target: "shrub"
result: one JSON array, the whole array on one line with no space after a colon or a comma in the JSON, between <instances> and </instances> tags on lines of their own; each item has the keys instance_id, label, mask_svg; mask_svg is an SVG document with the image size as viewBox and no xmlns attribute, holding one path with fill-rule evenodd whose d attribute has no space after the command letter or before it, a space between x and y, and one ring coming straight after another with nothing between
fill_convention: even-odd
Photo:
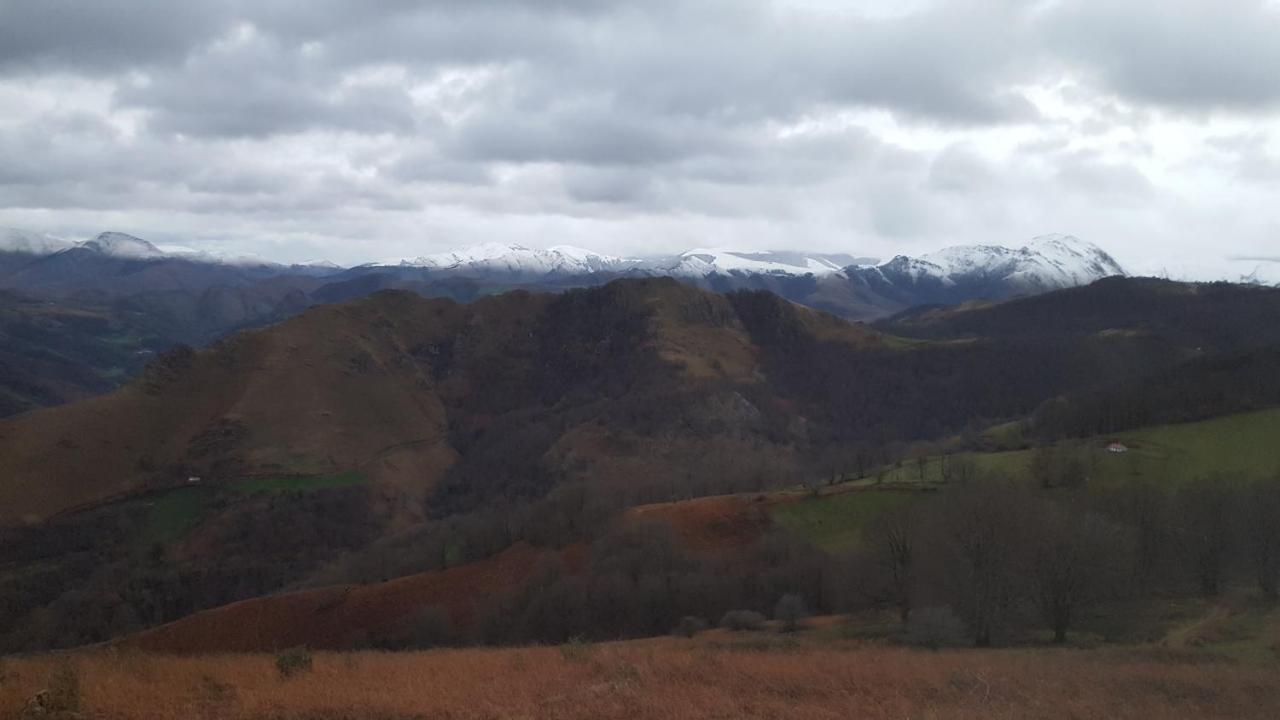
<instances>
[{"instance_id":1,"label":"shrub","mask_svg":"<svg viewBox=\"0 0 1280 720\"><path fill-rule=\"evenodd\" d=\"M782 623L783 632L796 632L800 627L803 619L809 615L804 600L800 595L792 593L781 597L775 607L774 614L774 619Z\"/></svg>"},{"instance_id":2,"label":"shrub","mask_svg":"<svg viewBox=\"0 0 1280 720\"><path fill-rule=\"evenodd\" d=\"M589 657L594 648L591 642L580 636L574 636L568 642L561 645L560 650L564 659L570 662L585 662Z\"/></svg>"},{"instance_id":3,"label":"shrub","mask_svg":"<svg viewBox=\"0 0 1280 720\"><path fill-rule=\"evenodd\" d=\"M311 653L307 647L300 646L283 651L276 658L276 666L282 678L287 679L301 672L308 672L312 669L313 661Z\"/></svg>"},{"instance_id":4,"label":"shrub","mask_svg":"<svg viewBox=\"0 0 1280 720\"><path fill-rule=\"evenodd\" d=\"M699 633L708 629L709 623L701 617L691 616L684 616L673 630L673 635L682 637L691 638Z\"/></svg>"},{"instance_id":5,"label":"shrub","mask_svg":"<svg viewBox=\"0 0 1280 720\"><path fill-rule=\"evenodd\" d=\"M733 610L725 613L719 624L721 628L737 631L758 631L763 629L766 621L765 617L760 613L749 610Z\"/></svg>"},{"instance_id":6,"label":"shrub","mask_svg":"<svg viewBox=\"0 0 1280 720\"><path fill-rule=\"evenodd\" d=\"M966 627L949 607L928 607L916 610L909 616L903 642L909 645L937 650L941 647L962 644L966 635Z\"/></svg>"},{"instance_id":7,"label":"shrub","mask_svg":"<svg viewBox=\"0 0 1280 720\"><path fill-rule=\"evenodd\" d=\"M209 675L203 675L197 690L197 700L196 704L197 716L205 720L221 720L232 717L235 713L236 695L235 689L232 685L221 683Z\"/></svg>"}]
</instances>

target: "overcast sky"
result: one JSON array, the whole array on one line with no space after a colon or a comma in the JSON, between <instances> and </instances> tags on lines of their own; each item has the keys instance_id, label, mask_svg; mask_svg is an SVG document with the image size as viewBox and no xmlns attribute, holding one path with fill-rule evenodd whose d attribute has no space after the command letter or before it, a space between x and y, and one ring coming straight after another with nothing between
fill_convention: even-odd
<instances>
[{"instance_id":1,"label":"overcast sky","mask_svg":"<svg viewBox=\"0 0 1280 720\"><path fill-rule=\"evenodd\" d=\"M407 257L488 240L542 246L566 243L618 254L650 254L699 246L839 251L884 257L964 243L1020 244L1035 235L1062 231L1093 240L1135 271L1214 274L1234 258L1280 257L1280 6L1272 0L964 0L960 1L736 0L305 0L0 0L0 224L81 237L112 228L158 241L290 261L324 257L344 262Z\"/></svg>"}]
</instances>

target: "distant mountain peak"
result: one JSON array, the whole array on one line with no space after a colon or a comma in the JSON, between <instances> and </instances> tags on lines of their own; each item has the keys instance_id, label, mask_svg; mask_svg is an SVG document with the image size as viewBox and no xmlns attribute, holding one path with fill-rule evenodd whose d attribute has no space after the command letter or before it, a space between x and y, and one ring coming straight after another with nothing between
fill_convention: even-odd
<instances>
[{"instance_id":1,"label":"distant mountain peak","mask_svg":"<svg viewBox=\"0 0 1280 720\"><path fill-rule=\"evenodd\" d=\"M979 298L998 299L1086 285L1107 277L1128 275L1110 255L1094 244L1070 235L1054 234L1035 237L1020 249L993 245L966 245L949 247L917 257L901 255L881 265L870 268L848 268L843 276L878 299L872 304L887 311L922 304L951 304Z\"/></svg>"},{"instance_id":2,"label":"distant mountain peak","mask_svg":"<svg viewBox=\"0 0 1280 720\"><path fill-rule=\"evenodd\" d=\"M544 276L550 274L581 274L622 269L636 262L618 257L599 253L575 246L559 245L544 249L532 248L517 244L484 243L451 251L424 256L399 262L401 266L464 272L499 273L526 276Z\"/></svg>"},{"instance_id":3,"label":"distant mountain peak","mask_svg":"<svg viewBox=\"0 0 1280 720\"><path fill-rule=\"evenodd\" d=\"M969 245L948 247L916 258L900 256L882 267L907 274L916 279L931 275L947 284L954 284L964 276L999 279L1031 289L1055 289L1087 284L1104 277L1127 274L1115 260L1098 246L1070 235L1053 234L1036 237L1022 247L1016 249L993 245Z\"/></svg>"},{"instance_id":4,"label":"distant mountain peak","mask_svg":"<svg viewBox=\"0 0 1280 720\"><path fill-rule=\"evenodd\" d=\"M666 272L673 275L698 277L716 274L740 273L744 274L799 275L811 274L819 276L836 274L846 267L873 261L839 253L813 253L801 251L746 251L721 247L690 249L667 263L656 261L646 264L649 269Z\"/></svg>"},{"instance_id":5,"label":"distant mountain peak","mask_svg":"<svg viewBox=\"0 0 1280 720\"><path fill-rule=\"evenodd\" d=\"M12 228L0 228L0 252L20 253L31 255L48 255L72 247L74 243L48 234L28 231Z\"/></svg>"},{"instance_id":6,"label":"distant mountain peak","mask_svg":"<svg viewBox=\"0 0 1280 720\"><path fill-rule=\"evenodd\" d=\"M92 239L80 244L79 247L101 253L108 256L138 259L154 259L164 257L166 253L151 243L138 237L118 232L103 232Z\"/></svg>"}]
</instances>

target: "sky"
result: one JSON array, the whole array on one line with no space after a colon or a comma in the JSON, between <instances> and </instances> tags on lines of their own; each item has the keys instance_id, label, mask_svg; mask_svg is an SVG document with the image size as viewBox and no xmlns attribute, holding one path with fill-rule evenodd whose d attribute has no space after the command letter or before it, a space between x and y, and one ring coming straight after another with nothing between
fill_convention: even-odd
<instances>
[{"instance_id":1,"label":"sky","mask_svg":"<svg viewBox=\"0 0 1280 720\"><path fill-rule=\"evenodd\" d=\"M987 0L873 2L854 0L380 0L0 0L0 224L78 238L109 229L213 252L249 253L284 262L325 258L344 263L412 257L482 242L580 246L618 255L650 255L712 245L750 250L797 249L887 257L971 242L1018 246L1037 234L1070 233L1099 244L1135 273L1214 277L1280 261L1280 2L1273 0Z\"/></svg>"}]
</instances>

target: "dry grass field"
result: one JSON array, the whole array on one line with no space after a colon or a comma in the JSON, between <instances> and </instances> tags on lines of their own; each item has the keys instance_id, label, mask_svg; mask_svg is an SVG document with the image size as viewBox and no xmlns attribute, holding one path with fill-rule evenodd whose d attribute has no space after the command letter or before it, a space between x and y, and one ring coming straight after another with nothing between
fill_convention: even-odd
<instances>
[{"instance_id":1,"label":"dry grass field","mask_svg":"<svg viewBox=\"0 0 1280 720\"><path fill-rule=\"evenodd\" d=\"M270 654L181 657L110 651L5 660L0 674L0 719L21 718L24 704L47 684L58 665L70 662L80 683L80 717L112 719L357 718L577 718L596 720L603 718L1267 718L1280 717L1280 668L1273 664L1246 664L1167 650L1081 650L931 651L796 641L770 634L727 635L716 630L692 640L670 638L606 644L527 648L442 650L417 653L318 653L312 670L282 679Z\"/></svg>"}]
</instances>

